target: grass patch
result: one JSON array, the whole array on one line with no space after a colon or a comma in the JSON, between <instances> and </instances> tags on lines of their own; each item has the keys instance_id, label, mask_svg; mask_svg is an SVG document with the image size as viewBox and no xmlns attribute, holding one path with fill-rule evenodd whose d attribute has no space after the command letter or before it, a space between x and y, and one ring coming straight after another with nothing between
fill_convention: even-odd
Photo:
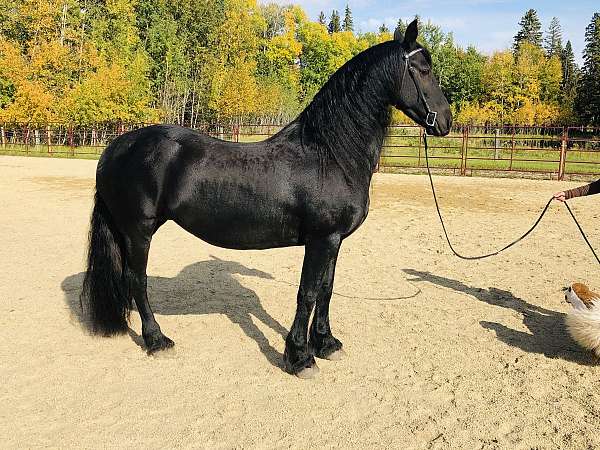
<instances>
[{"instance_id":1,"label":"grass patch","mask_svg":"<svg viewBox=\"0 0 600 450\"><path fill-rule=\"evenodd\" d=\"M48 147L43 145L37 146L29 146L14 144L8 144L3 147L0 147L0 155L19 156L45 157L58 158L85 159L98 159L105 147L82 147L56 146L52 146L49 152Z\"/></svg>"}]
</instances>

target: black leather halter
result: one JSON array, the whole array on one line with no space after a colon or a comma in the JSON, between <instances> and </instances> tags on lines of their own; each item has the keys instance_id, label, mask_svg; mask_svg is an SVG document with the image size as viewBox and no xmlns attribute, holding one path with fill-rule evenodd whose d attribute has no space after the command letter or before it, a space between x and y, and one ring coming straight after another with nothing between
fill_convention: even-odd
<instances>
[{"instance_id":1,"label":"black leather halter","mask_svg":"<svg viewBox=\"0 0 600 450\"><path fill-rule=\"evenodd\" d=\"M415 76L416 70L410 63L410 57L423 50L423 48L418 48L402 56L405 62L404 70L401 85L401 91L402 91L407 71L409 71L418 93L426 109L427 113L425 121L425 124L430 127L434 127L436 123L438 113L430 108L422 90Z\"/></svg>"}]
</instances>

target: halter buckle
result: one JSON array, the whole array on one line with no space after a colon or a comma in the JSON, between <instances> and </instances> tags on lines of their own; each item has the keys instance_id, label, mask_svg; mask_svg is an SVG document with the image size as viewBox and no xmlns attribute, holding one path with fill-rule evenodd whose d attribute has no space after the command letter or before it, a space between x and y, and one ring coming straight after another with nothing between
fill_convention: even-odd
<instances>
[{"instance_id":1,"label":"halter buckle","mask_svg":"<svg viewBox=\"0 0 600 450\"><path fill-rule=\"evenodd\" d=\"M425 121L425 123L426 125L431 127L435 126L436 121L437 117L437 112L435 111L428 111Z\"/></svg>"}]
</instances>

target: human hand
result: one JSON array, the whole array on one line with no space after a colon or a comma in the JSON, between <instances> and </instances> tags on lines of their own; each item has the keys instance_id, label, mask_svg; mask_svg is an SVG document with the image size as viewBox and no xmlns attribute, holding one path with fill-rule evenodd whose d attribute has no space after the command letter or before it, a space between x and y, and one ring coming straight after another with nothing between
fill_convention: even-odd
<instances>
[{"instance_id":1,"label":"human hand","mask_svg":"<svg viewBox=\"0 0 600 450\"><path fill-rule=\"evenodd\" d=\"M560 191L560 192L555 193L553 197L556 200L561 202L565 202L566 198L566 195L564 191Z\"/></svg>"}]
</instances>

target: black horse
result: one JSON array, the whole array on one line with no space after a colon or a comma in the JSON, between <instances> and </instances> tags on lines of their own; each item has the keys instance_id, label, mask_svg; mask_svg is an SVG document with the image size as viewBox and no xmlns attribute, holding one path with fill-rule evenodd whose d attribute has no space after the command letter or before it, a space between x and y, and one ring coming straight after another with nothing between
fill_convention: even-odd
<instances>
[{"instance_id":1,"label":"black horse","mask_svg":"<svg viewBox=\"0 0 600 450\"><path fill-rule=\"evenodd\" d=\"M95 203L91 220L88 266L81 298L95 333L110 335L127 331L127 321L133 298L142 320L142 334L149 353L173 346L173 342L162 333L149 304L146 289L146 267L152 235L168 220L172 220L197 237L214 245L235 249L260 249L304 245L305 253L294 321L286 340L284 363L287 372L310 378L318 371L314 357L336 359L342 352L342 343L332 335L329 320L329 308L337 256L342 241L361 225L368 213L370 180L378 160L393 106L401 110L433 135L446 135L452 126L449 106L432 72L430 54L416 42L418 32L416 21L409 24L404 37L397 29L393 40L375 46L354 57L333 75L298 118L268 140L256 143L231 143L212 138L189 129L168 125L151 126L123 134L106 148L97 166ZM314 317L309 331L309 319L314 308Z\"/></svg>"}]
</instances>

